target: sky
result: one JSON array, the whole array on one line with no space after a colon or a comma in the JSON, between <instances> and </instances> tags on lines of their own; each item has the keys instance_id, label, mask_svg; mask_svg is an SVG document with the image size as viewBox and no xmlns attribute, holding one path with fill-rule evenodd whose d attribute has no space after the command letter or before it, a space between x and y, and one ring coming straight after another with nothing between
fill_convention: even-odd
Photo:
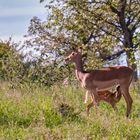
<instances>
[{"instance_id":1,"label":"sky","mask_svg":"<svg viewBox=\"0 0 140 140\"><path fill-rule=\"evenodd\" d=\"M30 24L30 19L34 16L36 16L42 19L45 19L47 12L45 8L44 9L44 4L40 4L39 0L0 0L0 39L5 40L9 39L9 37L13 37L11 38L15 41L22 41L24 35L28 34L27 33L28 28Z\"/></svg>"}]
</instances>

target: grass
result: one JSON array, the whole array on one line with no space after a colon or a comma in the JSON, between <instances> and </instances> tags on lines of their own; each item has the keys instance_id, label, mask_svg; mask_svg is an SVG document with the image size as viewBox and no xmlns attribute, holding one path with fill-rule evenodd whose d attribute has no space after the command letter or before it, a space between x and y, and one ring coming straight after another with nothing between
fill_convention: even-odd
<instances>
[{"instance_id":1,"label":"grass","mask_svg":"<svg viewBox=\"0 0 140 140\"><path fill-rule=\"evenodd\" d=\"M86 116L85 110L86 106L83 102L84 95L84 91L75 86L64 87L60 86L54 86L49 88L45 87L41 87L34 85L23 85L14 89L9 83L1 83L0 86L0 140L48 140L79 140L77 139L86 140L121 140L140 140L140 102L139 104L140 97L138 85L134 88L135 87L131 87L131 94L134 101L130 119L125 117L126 110L125 103L123 97L117 106L120 112L116 113L107 103L101 103L98 114L95 114L93 107L90 112L90 116Z\"/></svg>"}]
</instances>

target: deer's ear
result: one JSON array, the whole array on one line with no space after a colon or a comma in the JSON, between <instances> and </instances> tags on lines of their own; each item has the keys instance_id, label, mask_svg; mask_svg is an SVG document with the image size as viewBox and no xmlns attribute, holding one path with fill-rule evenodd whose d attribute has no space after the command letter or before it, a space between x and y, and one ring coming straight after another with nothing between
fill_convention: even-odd
<instances>
[{"instance_id":1,"label":"deer's ear","mask_svg":"<svg viewBox=\"0 0 140 140\"><path fill-rule=\"evenodd\" d=\"M78 51L80 53L82 53L82 48L78 48L77 52Z\"/></svg>"}]
</instances>

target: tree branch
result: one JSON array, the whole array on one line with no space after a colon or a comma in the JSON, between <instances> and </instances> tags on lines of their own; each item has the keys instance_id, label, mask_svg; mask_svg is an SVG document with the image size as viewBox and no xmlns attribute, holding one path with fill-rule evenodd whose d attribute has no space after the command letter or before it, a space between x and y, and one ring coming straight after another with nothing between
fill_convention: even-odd
<instances>
[{"instance_id":1,"label":"tree branch","mask_svg":"<svg viewBox=\"0 0 140 140\"><path fill-rule=\"evenodd\" d=\"M119 40L121 42L123 42L121 39L110 32L102 28L100 29L107 34L112 36Z\"/></svg>"},{"instance_id":2,"label":"tree branch","mask_svg":"<svg viewBox=\"0 0 140 140\"><path fill-rule=\"evenodd\" d=\"M114 7L111 5L110 6L110 10L111 8L112 12L117 14L118 16L120 12Z\"/></svg>"},{"instance_id":3,"label":"tree branch","mask_svg":"<svg viewBox=\"0 0 140 140\"><path fill-rule=\"evenodd\" d=\"M124 12L126 7L126 1L128 0L120 0L120 6L121 4L120 11L121 12L125 13Z\"/></svg>"},{"instance_id":4,"label":"tree branch","mask_svg":"<svg viewBox=\"0 0 140 140\"><path fill-rule=\"evenodd\" d=\"M85 45L89 43L89 42L93 37L93 32L91 32L91 33L87 39L83 41L84 46Z\"/></svg>"},{"instance_id":5,"label":"tree branch","mask_svg":"<svg viewBox=\"0 0 140 140\"><path fill-rule=\"evenodd\" d=\"M100 56L103 60L104 61L110 61L115 59L125 52L124 48L123 50L120 51L114 54L107 56L103 56L100 54L102 56Z\"/></svg>"},{"instance_id":6,"label":"tree branch","mask_svg":"<svg viewBox=\"0 0 140 140\"><path fill-rule=\"evenodd\" d=\"M127 26L128 26L132 23L133 23L136 18L140 13L140 10L138 10L138 12L134 15L132 19L130 18L127 22ZM136 22L133 27L134 28L135 28L135 24L137 24Z\"/></svg>"}]
</instances>

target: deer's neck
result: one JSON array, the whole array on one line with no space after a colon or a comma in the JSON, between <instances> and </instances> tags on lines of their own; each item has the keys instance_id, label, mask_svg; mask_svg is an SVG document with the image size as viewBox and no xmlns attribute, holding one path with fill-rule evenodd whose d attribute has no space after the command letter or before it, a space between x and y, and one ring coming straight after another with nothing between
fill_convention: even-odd
<instances>
[{"instance_id":1,"label":"deer's neck","mask_svg":"<svg viewBox=\"0 0 140 140\"><path fill-rule=\"evenodd\" d=\"M82 57L78 57L80 58L76 60L78 61L75 62L76 66L76 76L79 81L82 82L82 81L84 74L83 66Z\"/></svg>"}]
</instances>

